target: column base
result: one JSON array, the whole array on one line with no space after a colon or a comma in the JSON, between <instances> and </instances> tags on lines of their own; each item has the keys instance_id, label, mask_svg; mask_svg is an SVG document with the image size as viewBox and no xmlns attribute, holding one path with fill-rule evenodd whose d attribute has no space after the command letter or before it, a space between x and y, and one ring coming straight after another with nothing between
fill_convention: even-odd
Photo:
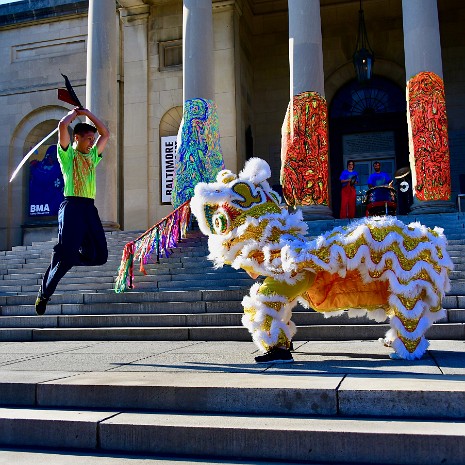
<instances>
[{"instance_id":1,"label":"column base","mask_svg":"<svg viewBox=\"0 0 465 465\"><path fill-rule=\"evenodd\" d=\"M409 215L416 214L424 214L447 213L452 213L457 211L457 207L455 206L453 202L440 200L436 201L419 201L416 199L414 199L413 203L410 207L410 211Z\"/></svg>"},{"instance_id":2,"label":"column base","mask_svg":"<svg viewBox=\"0 0 465 465\"><path fill-rule=\"evenodd\" d=\"M120 226L118 223L110 221L102 221L102 225L103 227L105 232L119 231L120 230Z\"/></svg>"},{"instance_id":3,"label":"column base","mask_svg":"<svg viewBox=\"0 0 465 465\"><path fill-rule=\"evenodd\" d=\"M328 206L320 205L311 205L307 206L297 206L296 209L299 209L302 213L304 221L313 220L317 220L334 219L332 211Z\"/></svg>"}]
</instances>

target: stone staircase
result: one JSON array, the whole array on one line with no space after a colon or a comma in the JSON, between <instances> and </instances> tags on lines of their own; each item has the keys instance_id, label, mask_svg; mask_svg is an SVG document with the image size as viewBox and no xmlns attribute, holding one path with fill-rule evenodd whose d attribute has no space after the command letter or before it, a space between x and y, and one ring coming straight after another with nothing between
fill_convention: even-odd
<instances>
[{"instance_id":1,"label":"stone staircase","mask_svg":"<svg viewBox=\"0 0 465 465\"><path fill-rule=\"evenodd\" d=\"M133 461L140 454L171 458L176 465L181 458L191 457L192 464L221 463L228 459L237 465L249 460L265 463L361 464L462 465L465 454L464 381L423 375L420 380L403 376L392 377L378 376L252 373L191 373L187 376L179 373L84 373L66 377L61 373L40 376L36 373L2 373L0 384L3 401L0 410L0 448L48 448L87 451L87 456L99 453L127 454ZM415 381L427 384L421 392L414 390ZM48 463L64 464L59 458ZM75 460L86 465L95 462ZM22 405L7 405L20 400Z\"/></svg>"},{"instance_id":2,"label":"stone staircase","mask_svg":"<svg viewBox=\"0 0 465 465\"><path fill-rule=\"evenodd\" d=\"M134 461L140 453L151 456L193 458L191 463L298 463L407 464L411 465L464 464L465 453L465 376L439 374L413 374L408 371L416 362L405 362L404 371L376 374L363 365L358 372L321 373L246 365L234 372L208 371L134 371L70 372L11 369L0 362L0 448L55 448L59 450L88 451L89 457L101 453L125 454ZM36 317L33 306L41 276L48 264L54 241L15 248L0 255L0 348L4 353L14 343L47 344L81 343L97 351L96 341L157 341L161 344L185 344L186 350L203 341L218 341L222 344L244 344L251 350L250 336L240 323L242 309L240 302L253 282L244 272L228 268L215 271L206 259L206 239L194 230L169 257L147 267L148 275L137 272L134 290L121 294L114 294L113 285L124 244L139 234L122 232L107 234L110 256L106 266L91 269L75 268L62 280L43 317ZM449 251L456 267L452 275L452 288L444 301L448 318L433 326L428 334L430 339L465 341L465 218L462 213L403 219L407 222L418 220L427 225L443 227L449 240ZM388 326L361 319L351 320L345 317L325 319L322 315L296 308L293 319L298 326L297 341L347 341L374 340L383 335ZM340 221L320 221L310 222L310 237L332 228Z\"/></svg>"},{"instance_id":3,"label":"stone staircase","mask_svg":"<svg viewBox=\"0 0 465 465\"><path fill-rule=\"evenodd\" d=\"M49 262L54 241L16 247L0 254L0 341L105 340L204 340L249 341L250 337L246 329L241 326L242 308L240 304L253 282L245 272L227 267L216 271L206 258L207 250L206 238L194 231L174 250L172 255L146 267L147 275L136 272L135 289L119 294L114 293L113 288L124 244L137 236L137 232L114 232L107 235L110 254L106 265L94 268L74 267L61 281L47 308L45 316L36 316L33 305L42 276ZM427 335L432 339L464 339L465 305L465 223L463 214L425 215L421 221L428 226L439 225L444 228L449 241L449 251L456 267L452 274L452 289L443 302L448 311L447 320L433 326ZM327 319L321 314L296 307L293 320L299 328L296 338L300 340L335 340L376 339L385 333L388 325L376 324L365 318L349 319L346 315ZM309 235L314 236L333 227L341 221L320 221L309 222Z\"/></svg>"}]
</instances>

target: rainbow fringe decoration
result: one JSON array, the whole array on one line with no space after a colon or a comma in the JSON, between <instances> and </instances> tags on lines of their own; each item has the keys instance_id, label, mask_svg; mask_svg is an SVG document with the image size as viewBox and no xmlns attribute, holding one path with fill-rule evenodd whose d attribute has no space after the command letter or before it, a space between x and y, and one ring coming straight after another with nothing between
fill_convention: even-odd
<instances>
[{"instance_id":1,"label":"rainbow fringe decoration","mask_svg":"<svg viewBox=\"0 0 465 465\"><path fill-rule=\"evenodd\" d=\"M187 201L177 208L171 214L164 218L136 239L126 244L123 250L122 259L119 267L114 289L116 293L120 293L124 292L128 289L134 288L134 262L139 260L140 264L140 271L146 275L145 266L149 261L155 251L157 257L156 262L159 263L160 256L168 257L173 253L171 249L176 248L178 241L186 237L187 232L190 221L190 201Z\"/></svg>"}]
</instances>

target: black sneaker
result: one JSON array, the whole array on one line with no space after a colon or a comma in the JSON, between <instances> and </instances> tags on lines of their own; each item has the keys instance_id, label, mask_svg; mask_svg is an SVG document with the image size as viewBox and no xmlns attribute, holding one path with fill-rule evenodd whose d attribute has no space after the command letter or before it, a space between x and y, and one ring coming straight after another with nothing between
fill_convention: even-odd
<instances>
[{"instance_id":1,"label":"black sneaker","mask_svg":"<svg viewBox=\"0 0 465 465\"><path fill-rule=\"evenodd\" d=\"M263 355L255 357L256 363L292 363L295 362L289 349L277 348L272 348Z\"/></svg>"},{"instance_id":2,"label":"black sneaker","mask_svg":"<svg viewBox=\"0 0 465 465\"><path fill-rule=\"evenodd\" d=\"M293 342L291 339L289 346L289 350L291 351L294 351L294 347Z\"/></svg>"},{"instance_id":3,"label":"black sneaker","mask_svg":"<svg viewBox=\"0 0 465 465\"><path fill-rule=\"evenodd\" d=\"M39 290L35 303L35 310L37 315L44 315L45 313L47 304L50 299L43 296L41 292L41 288L40 286Z\"/></svg>"}]
</instances>

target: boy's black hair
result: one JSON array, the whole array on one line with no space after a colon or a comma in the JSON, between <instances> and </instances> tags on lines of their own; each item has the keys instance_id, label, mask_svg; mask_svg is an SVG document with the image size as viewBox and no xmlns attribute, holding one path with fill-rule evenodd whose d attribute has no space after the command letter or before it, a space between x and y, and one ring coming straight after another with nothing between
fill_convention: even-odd
<instances>
[{"instance_id":1,"label":"boy's black hair","mask_svg":"<svg viewBox=\"0 0 465 465\"><path fill-rule=\"evenodd\" d=\"M94 134L97 132L97 128L94 126L90 124L86 123L77 123L74 128L73 131L73 137L76 135L82 136L86 133L89 132L93 132Z\"/></svg>"},{"instance_id":2,"label":"boy's black hair","mask_svg":"<svg viewBox=\"0 0 465 465\"><path fill-rule=\"evenodd\" d=\"M353 159L349 159L347 162L347 166L350 164L348 163L353 163L355 167L355 161Z\"/></svg>"}]
</instances>

